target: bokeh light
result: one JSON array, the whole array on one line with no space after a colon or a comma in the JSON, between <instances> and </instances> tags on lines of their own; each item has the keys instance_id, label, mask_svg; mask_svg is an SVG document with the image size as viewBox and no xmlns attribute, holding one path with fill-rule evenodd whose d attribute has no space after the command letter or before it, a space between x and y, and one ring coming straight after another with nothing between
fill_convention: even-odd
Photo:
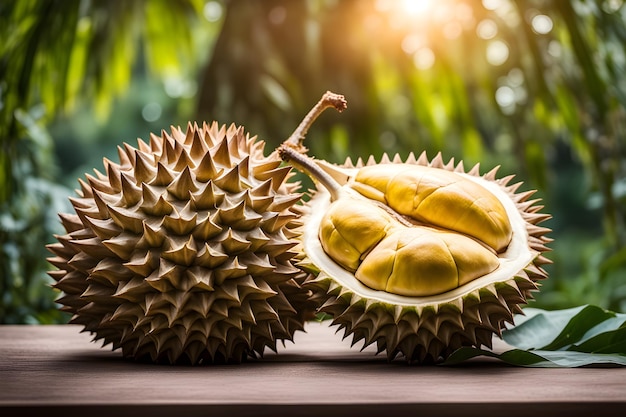
<instances>
[{"instance_id":1,"label":"bokeh light","mask_svg":"<svg viewBox=\"0 0 626 417\"><path fill-rule=\"evenodd\" d=\"M486 40L493 39L498 33L498 27L494 20L490 19L484 19L477 25L476 32L479 37Z\"/></svg>"},{"instance_id":2,"label":"bokeh light","mask_svg":"<svg viewBox=\"0 0 626 417\"><path fill-rule=\"evenodd\" d=\"M504 64L507 60L509 56L509 48L505 42L500 40L494 40L488 44L486 52L486 58L488 62L492 65L497 66Z\"/></svg>"},{"instance_id":3,"label":"bokeh light","mask_svg":"<svg viewBox=\"0 0 626 417\"><path fill-rule=\"evenodd\" d=\"M547 34L553 29L553 24L552 20L548 15L538 14L532 18L531 23L532 28L535 33L540 34Z\"/></svg>"},{"instance_id":4,"label":"bokeh light","mask_svg":"<svg viewBox=\"0 0 626 417\"><path fill-rule=\"evenodd\" d=\"M208 1L204 6L203 11L204 17L210 22L216 22L220 20L223 14L223 8L220 2L216 1Z\"/></svg>"},{"instance_id":5,"label":"bokeh light","mask_svg":"<svg viewBox=\"0 0 626 417\"><path fill-rule=\"evenodd\" d=\"M162 113L162 108L160 104L156 102L150 102L145 105L142 109L141 113L144 120L148 122L152 122L156 121L161 117Z\"/></svg>"},{"instance_id":6,"label":"bokeh light","mask_svg":"<svg viewBox=\"0 0 626 417\"><path fill-rule=\"evenodd\" d=\"M431 48L423 47L416 52L413 56L413 61L416 67L421 70L426 70L430 68L434 65L435 61L435 55Z\"/></svg>"}]
</instances>

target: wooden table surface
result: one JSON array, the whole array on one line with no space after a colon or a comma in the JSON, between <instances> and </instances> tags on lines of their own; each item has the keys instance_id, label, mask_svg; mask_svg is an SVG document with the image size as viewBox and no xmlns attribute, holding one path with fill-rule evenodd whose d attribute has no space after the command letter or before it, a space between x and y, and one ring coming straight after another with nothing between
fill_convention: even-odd
<instances>
[{"instance_id":1,"label":"wooden table surface","mask_svg":"<svg viewBox=\"0 0 626 417\"><path fill-rule=\"evenodd\" d=\"M373 416L388 417L404 415L421 416L532 416L623 415L626 405L626 368L547 369L511 367L491 359L473 360L456 367L426 366L408 366L401 361L388 363L383 355L376 356L371 349L350 348L350 344L325 323L308 323L306 333L296 333L295 344L289 342L276 353L268 352L263 359L241 364L197 367L141 364L123 359L120 354L91 341L91 336L73 325L41 326L0 326L0 415L83 416L221 416Z\"/></svg>"}]
</instances>

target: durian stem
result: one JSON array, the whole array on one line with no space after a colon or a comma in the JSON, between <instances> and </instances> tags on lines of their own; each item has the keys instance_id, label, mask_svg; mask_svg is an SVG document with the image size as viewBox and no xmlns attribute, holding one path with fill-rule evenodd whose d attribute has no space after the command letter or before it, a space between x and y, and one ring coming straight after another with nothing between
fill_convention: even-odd
<instances>
[{"instance_id":1,"label":"durian stem","mask_svg":"<svg viewBox=\"0 0 626 417\"><path fill-rule=\"evenodd\" d=\"M287 144L293 147L300 152L304 153L306 150L302 144L309 129L313 123L327 108L334 107L337 111L341 112L347 108L347 102L344 97L344 96L327 91L313 108L309 112L304 118L296 129L291 135L283 144Z\"/></svg>"},{"instance_id":2,"label":"durian stem","mask_svg":"<svg viewBox=\"0 0 626 417\"><path fill-rule=\"evenodd\" d=\"M283 161L294 167L308 176L312 179L317 181L323 185L329 192L331 197L331 201L337 200L342 192L342 188L338 182L316 164L312 158L305 154L301 153L290 144L284 143L276 150Z\"/></svg>"}]
</instances>

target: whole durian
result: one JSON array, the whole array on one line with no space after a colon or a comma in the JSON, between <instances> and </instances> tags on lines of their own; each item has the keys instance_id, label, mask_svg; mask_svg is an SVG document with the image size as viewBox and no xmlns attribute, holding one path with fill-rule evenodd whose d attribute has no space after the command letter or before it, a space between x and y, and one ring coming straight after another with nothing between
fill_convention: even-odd
<instances>
[{"instance_id":1,"label":"whole durian","mask_svg":"<svg viewBox=\"0 0 626 417\"><path fill-rule=\"evenodd\" d=\"M499 335L507 322L512 323L514 314L522 312L521 308L538 288L537 282L548 277L542 266L550 261L542 255L551 239L545 236L550 230L537 225L551 216L539 212L538 200L528 200L534 191L517 193L521 183L509 185L513 177L496 178L497 168L481 176L478 164L466 173L462 163L444 163L440 153L430 162L424 152L417 160L412 153L404 162L397 154L392 160L385 154L378 163L371 157L365 165L360 159L355 165L349 159L342 167L313 159L286 145L278 149L283 159L311 176L319 185L303 208L302 257L299 267L311 273L304 286L311 288L322 312L332 316L333 324L344 330L344 337L352 335L352 344L363 341L365 347L375 342L379 353L385 351L390 361L401 355L410 363L431 363L440 361L462 346L491 346L493 334Z\"/></svg>"},{"instance_id":2,"label":"whole durian","mask_svg":"<svg viewBox=\"0 0 626 417\"><path fill-rule=\"evenodd\" d=\"M262 355L266 346L275 351L277 340L290 340L312 311L308 291L300 286L306 275L292 265L297 239L298 213L292 209L301 196L298 183L289 182L292 174L275 152L266 157L263 142L245 133L242 127L213 124L189 124L185 132L175 127L159 136L151 134L149 144L139 139L137 148L126 144L118 148L120 163L104 160L105 173L96 172L80 182L79 198L70 198L76 214L59 214L67 234L57 237L58 243L47 246L56 256L48 260L59 269L49 273L56 282L53 286L64 293L58 301L72 316L71 323L79 324L114 349L120 348L125 357L162 363L189 363L238 362L249 356ZM342 97L327 93L286 142L298 147L310 125L325 108L333 106L341 111L345 105Z\"/></svg>"}]
</instances>

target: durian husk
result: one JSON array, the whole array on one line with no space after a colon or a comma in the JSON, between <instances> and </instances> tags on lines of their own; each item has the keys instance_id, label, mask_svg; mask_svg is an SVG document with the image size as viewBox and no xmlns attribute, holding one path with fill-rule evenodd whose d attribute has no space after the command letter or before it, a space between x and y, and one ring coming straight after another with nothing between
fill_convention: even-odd
<instances>
[{"instance_id":1,"label":"durian husk","mask_svg":"<svg viewBox=\"0 0 626 417\"><path fill-rule=\"evenodd\" d=\"M500 336L507 323L512 324L514 314L523 313L521 306L529 301L547 274L542 266L551 262L542 255L550 249L546 246L552 240L545 235L551 230L537 225L552 217L539 211L544 207L538 204L539 199L529 199L536 191L517 192L522 182L510 184L514 176L496 178L498 167L481 176L479 164L466 171L461 163L455 164L453 159L445 164L440 153L430 162L424 152L417 158L411 153L405 161L397 155L390 159L386 154L377 162L372 156L366 163L359 159L355 164L349 158L341 167L317 160L318 165L342 185L355 175L356 169L365 165L398 163L415 164L460 173L506 195L518 225L517 235L523 235L522 243L528 246L519 267L494 279L480 279L443 294L426 297L403 297L367 288L349 273L333 262L322 250L317 235L315 216L319 217L330 197L323 186L311 191L312 199L301 208L303 225L301 232L299 267L311 274L303 285L313 291L312 299L320 306L319 311L332 317L331 325L338 326L338 332L343 330L343 338L352 336L352 346L361 342L363 348L376 343L378 353L385 352L390 361L400 356L410 363L437 363L462 346L492 347L493 335Z\"/></svg>"},{"instance_id":2,"label":"durian husk","mask_svg":"<svg viewBox=\"0 0 626 417\"><path fill-rule=\"evenodd\" d=\"M264 142L245 133L242 127L213 124L189 124L185 132L177 126L159 136L152 134L148 144L139 138L137 148L126 144L118 148L120 163L104 160L104 174L98 171L79 180L78 198L70 198L75 214L59 214L67 233L47 248L55 255L48 261L59 269L49 273L56 282L53 286L64 294L57 300L63 310L72 314L71 323L80 324L98 340L121 351L125 357L161 363L187 363L239 362L250 356L260 356L266 348L276 350L277 341L292 340L295 331L301 330L312 309L308 291L300 286L307 275L293 266L299 217L292 207L300 200L299 184L287 181L293 174L276 157L264 157Z\"/></svg>"}]
</instances>

